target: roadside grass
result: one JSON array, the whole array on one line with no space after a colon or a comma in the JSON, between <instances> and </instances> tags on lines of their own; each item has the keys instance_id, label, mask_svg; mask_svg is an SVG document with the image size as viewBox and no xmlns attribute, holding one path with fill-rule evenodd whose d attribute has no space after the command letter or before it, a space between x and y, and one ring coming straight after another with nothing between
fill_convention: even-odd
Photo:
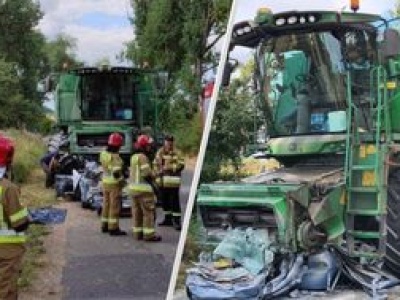
<instances>
[{"instance_id":1,"label":"roadside grass","mask_svg":"<svg viewBox=\"0 0 400 300\"><path fill-rule=\"evenodd\" d=\"M27 182L29 176L32 170L38 167L40 158L46 150L45 145L41 136L36 134L31 133L24 131L13 129L8 130L0 132L11 138L15 144L15 152L13 166L13 170L14 182L21 184Z\"/></svg>"},{"instance_id":2,"label":"roadside grass","mask_svg":"<svg viewBox=\"0 0 400 300\"><path fill-rule=\"evenodd\" d=\"M186 270L190 268L193 264L193 262L197 262L199 255L203 249L202 248L198 241L200 234L200 224L195 216L193 216L190 223L187 235L180 265L179 270L176 286L176 290L184 288L186 276Z\"/></svg>"},{"instance_id":3,"label":"roadside grass","mask_svg":"<svg viewBox=\"0 0 400 300\"><path fill-rule=\"evenodd\" d=\"M13 170L14 182L20 186L21 192L20 200L23 205L30 208L49 206L55 203L56 199L54 190L44 188L45 177L39 165L40 158L46 150L45 145L41 136L24 131L11 129L1 132L5 135L11 138L15 144L15 154L13 164ZM24 254L22 271L19 280L19 287L24 288L29 287L35 277L38 268L45 267L41 258L45 253L43 238L51 232L47 226L31 224L27 232L27 241L26 246L27 250Z\"/></svg>"},{"instance_id":4,"label":"roadside grass","mask_svg":"<svg viewBox=\"0 0 400 300\"><path fill-rule=\"evenodd\" d=\"M28 288L36 276L37 269L45 266L41 258L45 253L43 238L52 231L50 228L46 226L33 224L29 228L27 233L28 239L26 246L27 246L27 250L24 256L21 276L19 282L20 288ZM53 189L44 189L44 183L45 177L43 172L38 168L33 170L28 178L26 184L21 185L21 202L26 206L30 208L50 206L56 202L55 193Z\"/></svg>"}]
</instances>

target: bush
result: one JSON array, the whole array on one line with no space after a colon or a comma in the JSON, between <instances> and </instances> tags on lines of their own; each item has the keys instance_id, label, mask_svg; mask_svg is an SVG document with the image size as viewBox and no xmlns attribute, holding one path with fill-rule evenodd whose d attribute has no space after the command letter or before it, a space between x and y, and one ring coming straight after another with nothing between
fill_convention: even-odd
<instances>
[{"instance_id":1,"label":"bush","mask_svg":"<svg viewBox=\"0 0 400 300\"><path fill-rule=\"evenodd\" d=\"M197 154L198 152L202 135L202 130L200 116L198 112L190 119L185 121L177 128L172 132L176 139L177 143L177 147L186 154L193 155Z\"/></svg>"},{"instance_id":2,"label":"bush","mask_svg":"<svg viewBox=\"0 0 400 300\"><path fill-rule=\"evenodd\" d=\"M12 129L0 132L14 141L15 145L15 153L13 165L13 169L14 181L17 183L25 183L27 180L32 170L36 168L39 164L40 158L46 150L46 148L41 136L24 131Z\"/></svg>"}]
</instances>

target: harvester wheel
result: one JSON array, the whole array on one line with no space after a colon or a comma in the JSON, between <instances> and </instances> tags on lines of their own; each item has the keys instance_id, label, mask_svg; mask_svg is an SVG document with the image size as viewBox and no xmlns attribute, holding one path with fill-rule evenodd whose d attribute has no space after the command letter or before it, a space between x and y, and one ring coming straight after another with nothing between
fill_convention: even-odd
<instances>
[{"instance_id":1,"label":"harvester wheel","mask_svg":"<svg viewBox=\"0 0 400 300\"><path fill-rule=\"evenodd\" d=\"M395 275L400 278L400 168L395 170L391 170L389 177L388 184L387 207L387 231L386 254L384 262L385 267Z\"/></svg>"}]
</instances>

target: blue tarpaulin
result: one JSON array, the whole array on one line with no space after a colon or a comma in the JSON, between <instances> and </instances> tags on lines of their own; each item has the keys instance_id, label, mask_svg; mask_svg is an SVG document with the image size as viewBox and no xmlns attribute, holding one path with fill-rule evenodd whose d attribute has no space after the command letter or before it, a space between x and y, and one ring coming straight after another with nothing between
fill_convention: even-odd
<instances>
[{"instance_id":1,"label":"blue tarpaulin","mask_svg":"<svg viewBox=\"0 0 400 300\"><path fill-rule=\"evenodd\" d=\"M55 208L51 207L42 207L44 208L40 208L30 209L29 212L32 222L42 224L59 224L64 222L66 217L67 211L66 209Z\"/></svg>"}]
</instances>

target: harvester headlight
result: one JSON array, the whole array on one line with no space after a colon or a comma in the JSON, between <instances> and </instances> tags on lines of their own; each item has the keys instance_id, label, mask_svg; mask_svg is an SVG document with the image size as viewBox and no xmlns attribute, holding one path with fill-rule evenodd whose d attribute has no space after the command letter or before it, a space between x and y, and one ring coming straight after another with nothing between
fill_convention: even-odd
<instances>
[{"instance_id":1,"label":"harvester headlight","mask_svg":"<svg viewBox=\"0 0 400 300\"><path fill-rule=\"evenodd\" d=\"M298 19L297 16L292 16L288 18L288 24L292 25L293 24L297 23Z\"/></svg>"},{"instance_id":2,"label":"harvester headlight","mask_svg":"<svg viewBox=\"0 0 400 300\"><path fill-rule=\"evenodd\" d=\"M275 22L275 23L277 26L281 26L286 24L286 19L284 18L278 18Z\"/></svg>"}]
</instances>

